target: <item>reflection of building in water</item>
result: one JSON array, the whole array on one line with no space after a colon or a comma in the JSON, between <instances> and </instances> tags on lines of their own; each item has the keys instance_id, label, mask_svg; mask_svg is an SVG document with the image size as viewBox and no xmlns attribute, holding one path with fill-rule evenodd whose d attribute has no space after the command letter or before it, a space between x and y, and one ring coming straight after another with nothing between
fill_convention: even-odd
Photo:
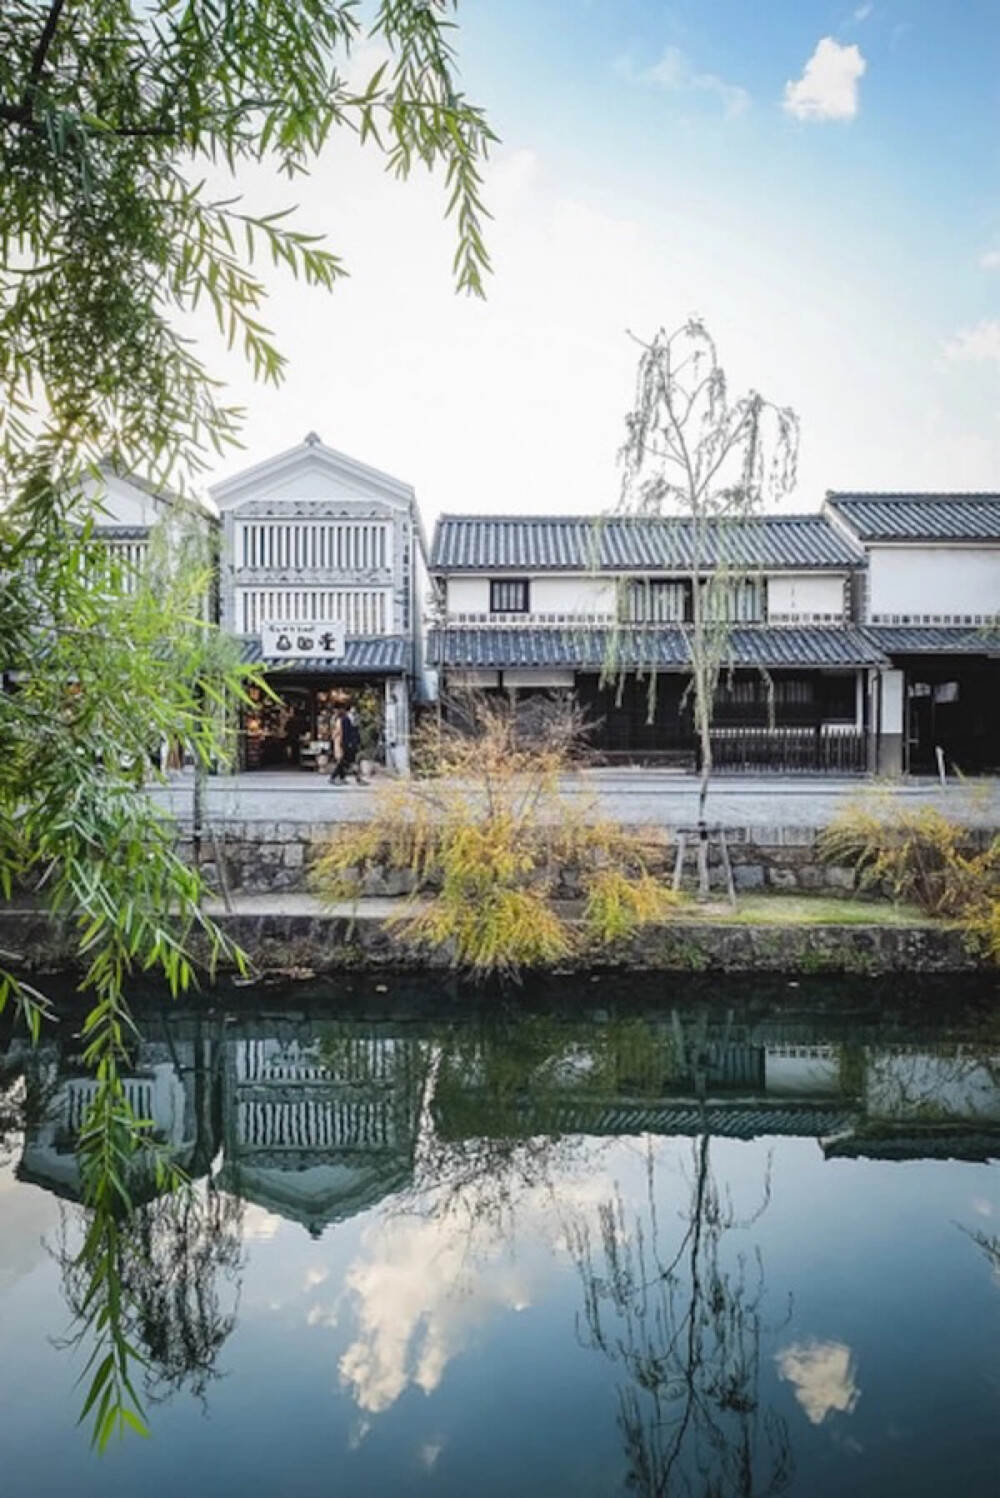
<instances>
[{"instance_id":1,"label":"reflection of building in water","mask_svg":"<svg viewBox=\"0 0 1000 1498\"><path fill-rule=\"evenodd\" d=\"M411 1178L419 1123L425 1067L419 1042L346 1025L287 1026L287 1034L229 1035L226 1045L223 1100L226 1161L222 1183L246 1199L300 1223L317 1235L326 1225L353 1216L403 1187Z\"/></svg>"},{"instance_id":2,"label":"reflection of building in water","mask_svg":"<svg viewBox=\"0 0 1000 1498\"><path fill-rule=\"evenodd\" d=\"M547 1052L542 1047L520 1073L503 1062L504 1033L482 1032L469 1050L443 1059L433 1112L440 1136L452 1140L490 1134L712 1135L746 1139L764 1135L810 1137L823 1140L826 1154L874 1153L877 1143L885 1154L938 1153L946 1136L951 1153L1000 1154L1000 1062L970 1048L842 1043L817 1036L820 1025L789 1027L776 1020L743 1025L675 1015L589 1028L584 1039L569 1027L549 1032Z\"/></svg>"},{"instance_id":3,"label":"reflection of building in water","mask_svg":"<svg viewBox=\"0 0 1000 1498\"><path fill-rule=\"evenodd\" d=\"M523 1014L508 1022L454 1027L439 1053L430 1114L442 1142L554 1135L712 1134L743 1139L769 1134L820 1139L827 1156L991 1158L1000 1155L1000 1049L923 1033L870 1029L826 1015L752 1018L721 1010L572 1023L553 1016ZM236 1022L177 1010L148 1020L123 1085L135 1113L152 1120L154 1136L192 1177L211 1169L223 1141L221 1185L314 1231L367 1209L411 1181L432 1045L408 1025L241 1017ZM71 1198L81 1194L74 1146L94 1084L61 1036L33 1047L23 1039L0 1046L0 1098L16 1098L25 1126L7 1124L8 1151L20 1151L19 1177Z\"/></svg>"},{"instance_id":4,"label":"reflection of building in water","mask_svg":"<svg viewBox=\"0 0 1000 1498\"><path fill-rule=\"evenodd\" d=\"M1000 1053L960 1044L934 1051L926 1050L866 1048L861 1069L861 1112L852 1131L824 1141L825 1156L891 1159L932 1157L984 1160L1000 1156Z\"/></svg>"},{"instance_id":5,"label":"reflection of building in water","mask_svg":"<svg viewBox=\"0 0 1000 1498\"><path fill-rule=\"evenodd\" d=\"M75 1146L97 1086L93 1077L81 1069L76 1055L64 1056L59 1045L52 1040L35 1048L25 1043L15 1048L25 1081L25 1129L23 1150L17 1172L18 1178L75 1200L82 1194ZM193 1044L181 1040L169 1044L144 1040L138 1044L130 1070L121 1078L125 1097L137 1119L150 1120L152 1139L168 1151L172 1159L184 1169L191 1170L197 1147Z\"/></svg>"}]
</instances>

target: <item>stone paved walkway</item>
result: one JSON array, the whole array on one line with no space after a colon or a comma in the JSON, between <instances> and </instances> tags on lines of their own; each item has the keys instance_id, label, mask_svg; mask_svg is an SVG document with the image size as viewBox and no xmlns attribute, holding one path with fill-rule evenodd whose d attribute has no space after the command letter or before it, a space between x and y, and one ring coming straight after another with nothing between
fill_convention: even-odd
<instances>
[{"instance_id":1,"label":"stone paved walkway","mask_svg":"<svg viewBox=\"0 0 1000 1498\"><path fill-rule=\"evenodd\" d=\"M932 780L905 780L891 787L857 778L841 779L805 777L719 776L710 790L709 817L727 827L824 826L853 795L880 792L909 807L932 805L967 825L1000 827L1000 778L950 784L945 790ZM213 777L209 779L208 807L211 820L218 826L236 822L308 822L364 821L372 814L377 790L352 784L332 788L324 776L298 771L261 771L234 777ZM697 781L690 775L651 770L591 770L563 788L569 797L592 798L600 814L631 825L689 826L697 814ZM174 777L169 786L151 792L157 801L185 820L191 815L192 777L190 770Z\"/></svg>"}]
</instances>

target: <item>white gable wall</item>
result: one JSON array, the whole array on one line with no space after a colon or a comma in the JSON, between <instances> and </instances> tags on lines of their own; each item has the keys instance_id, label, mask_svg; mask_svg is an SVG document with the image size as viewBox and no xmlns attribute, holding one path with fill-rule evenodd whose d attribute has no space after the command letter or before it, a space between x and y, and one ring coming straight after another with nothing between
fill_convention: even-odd
<instances>
[{"instance_id":1,"label":"white gable wall","mask_svg":"<svg viewBox=\"0 0 1000 1498\"><path fill-rule=\"evenodd\" d=\"M84 487L84 491L94 502L94 521L97 526L150 527L155 525L161 517L162 509L147 491L114 474L107 474L99 483L89 478Z\"/></svg>"},{"instance_id":2,"label":"white gable wall","mask_svg":"<svg viewBox=\"0 0 1000 1498\"><path fill-rule=\"evenodd\" d=\"M1000 546L956 546L884 545L868 543L868 621L890 623L893 616L938 620L945 618L961 620L987 616L1000 616Z\"/></svg>"}]
</instances>

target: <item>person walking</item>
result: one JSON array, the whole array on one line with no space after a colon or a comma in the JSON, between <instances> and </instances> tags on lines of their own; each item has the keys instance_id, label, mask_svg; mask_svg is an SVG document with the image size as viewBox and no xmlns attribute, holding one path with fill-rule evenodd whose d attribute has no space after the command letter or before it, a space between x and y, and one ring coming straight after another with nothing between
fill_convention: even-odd
<instances>
[{"instance_id":1,"label":"person walking","mask_svg":"<svg viewBox=\"0 0 1000 1498\"><path fill-rule=\"evenodd\" d=\"M349 773L360 783L360 767L358 763L358 756L361 744L360 719L356 708L352 707L349 711L341 711L337 714L334 727L334 753L335 765L330 777L331 784L345 784Z\"/></svg>"},{"instance_id":2,"label":"person walking","mask_svg":"<svg viewBox=\"0 0 1000 1498\"><path fill-rule=\"evenodd\" d=\"M345 750L345 727L347 719L346 714L342 709L338 708L334 713L331 721L330 738L331 758L333 765L329 778L330 784L343 784L346 779L346 768L344 760Z\"/></svg>"}]
</instances>

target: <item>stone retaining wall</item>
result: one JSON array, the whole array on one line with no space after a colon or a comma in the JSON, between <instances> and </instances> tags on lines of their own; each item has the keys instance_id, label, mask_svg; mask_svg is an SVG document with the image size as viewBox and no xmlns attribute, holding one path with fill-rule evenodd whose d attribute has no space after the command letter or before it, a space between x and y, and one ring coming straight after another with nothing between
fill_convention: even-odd
<instances>
[{"instance_id":1,"label":"stone retaining wall","mask_svg":"<svg viewBox=\"0 0 1000 1498\"><path fill-rule=\"evenodd\" d=\"M203 854L205 874L212 886L219 887L219 854L227 887L233 892L260 893L306 891L309 887L309 872L331 834L330 823L248 821L228 823L215 840L207 839ZM726 834L737 889L846 894L854 889L853 869L826 864L817 857L815 845L820 829L796 826L728 828ZM362 893L375 896L409 893L410 881L407 873L379 868L368 877ZM675 845L668 834L663 844L662 865L672 871ZM571 899L578 895L571 875L564 875L559 894ZM182 852L190 858L190 832L182 833ZM635 828L635 832L649 835L649 828Z\"/></svg>"},{"instance_id":2,"label":"stone retaining wall","mask_svg":"<svg viewBox=\"0 0 1000 1498\"><path fill-rule=\"evenodd\" d=\"M591 952L583 950L560 971L618 970L656 972L778 973L790 976L819 974L972 973L983 967L969 951L959 930L942 926L850 926L844 925L742 926L680 920L642 931L630 940ZM215 916L222 929L242 946L262 973L302 976L350 970L394 969L440 971L451 966L447 951L429 951L405 942L387 927L383 916L264 911ZM19 955L30 972L66 970L72 949L63 932L38 911L0 910L0 947Z\"/></svg>"}]
</instances>

